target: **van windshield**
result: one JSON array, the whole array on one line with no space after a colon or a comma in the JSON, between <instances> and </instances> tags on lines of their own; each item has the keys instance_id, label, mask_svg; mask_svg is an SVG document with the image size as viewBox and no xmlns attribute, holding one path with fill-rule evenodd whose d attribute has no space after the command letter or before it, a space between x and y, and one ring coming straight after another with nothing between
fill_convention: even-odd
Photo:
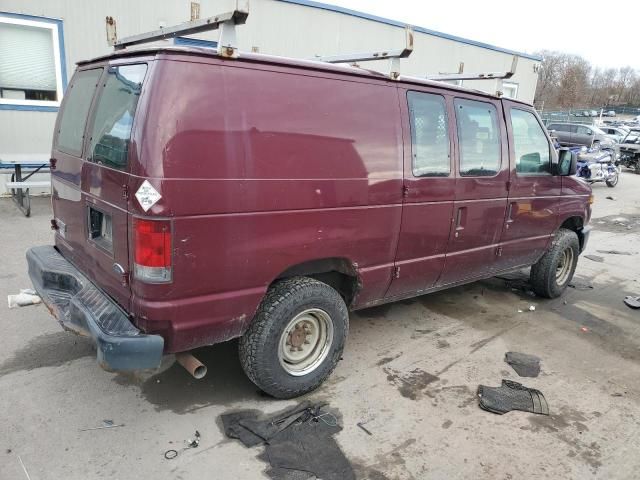
<instances>
[{"instance_id":1,"label":"van windshield","mask_svg":"<svg viewBox=\"0 0 640 480\"><path fill-rule=\"evenodd\" d=\"M135 64L108 68L106 79L96 107L88 153L88 160L116 169L123 170L127 168L128 149L135 112L147 68L147 64Z\"/></svg>"}]
</instances>

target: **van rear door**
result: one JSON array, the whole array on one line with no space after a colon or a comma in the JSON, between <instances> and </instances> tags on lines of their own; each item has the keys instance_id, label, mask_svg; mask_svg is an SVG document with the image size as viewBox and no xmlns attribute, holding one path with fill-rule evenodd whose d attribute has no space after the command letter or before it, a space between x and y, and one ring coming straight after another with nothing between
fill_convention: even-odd
<instances>
[{"instance_id":1,"label":"van rear door","mask_svg":"<svg viewBox=\"0 0 640 480\"><path fill-rule=\"evenodd\" d=\"M57 231L56 244L60 252L100 288L128 311L130 306L128 231L129 220L127 187L129 179L129 147L135 112L147 68L146 64L129 64L96 68L87 67L77 72L67 92L57 123L52 156L55 166L52 172L52 200Z\"/></svg>"}]
</instances>

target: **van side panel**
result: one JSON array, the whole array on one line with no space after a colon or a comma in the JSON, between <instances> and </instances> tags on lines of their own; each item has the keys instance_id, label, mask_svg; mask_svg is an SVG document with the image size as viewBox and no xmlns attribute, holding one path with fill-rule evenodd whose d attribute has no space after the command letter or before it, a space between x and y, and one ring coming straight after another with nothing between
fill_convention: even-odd
<instances>
[{"instance_id":1,"label":"van side panel","mask_svg":"<svg viewBox=\"0 0 640 480\"><path fill-rule=\"evenodd\" d=\"M145 214L134 199L132 214L173 218L173 283L165 285L132 284L134 312L140 327L165 335L168 352L224 341L244 332L269 284L290 267L315 259L342 258L354 267L361 285L354 307L382 297L391 279L402 208L402 136L396 87L392 82L357 79L324 72L310 72L279 66L183 57L190 61L162 60L156 65L140 150L140 163L135 167L130 187L132 194L146 178L159 191L163 198Z\"/></svg>"}]
</instances>

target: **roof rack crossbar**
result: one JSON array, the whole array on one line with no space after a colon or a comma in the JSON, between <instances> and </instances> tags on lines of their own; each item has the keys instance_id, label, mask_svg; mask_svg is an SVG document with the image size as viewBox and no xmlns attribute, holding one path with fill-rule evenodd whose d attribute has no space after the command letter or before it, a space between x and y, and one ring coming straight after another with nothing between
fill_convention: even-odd
<instances>
[{"instance_id":1,"label":"roof rack crossbar","mask_svg":"<svg viewBox=\"0 0 640 480\"><path fill-rule=\"evenodd\" d=\"M466 73L463 73L464 67L464 63L460 63L459 73L448 74L428 75L425 77L429 80L440 81L476 80L497 80L497 95L502 96L503 85L502 81L510 78L515 74L518 61L518 55L513 55L512 64L510 70L505 72Z\"/></svg>"},{"instance_id":2,"label":"roof rack crossbar","mask_svg":"<svg viewBox=\"0 0 640 480\"><path fill-rule=\"evenodd\" d=\"M330 63L347 63L354 64L358 62L382 60L391 60L391 67L390 76L395 79L399 77L399 59L408 57L412 53L414 40L413 29L409 26L405 26L405 47L401 49L365 52L349 54L330 55L326 56L316 55L314 60Z\"/></svg>"},{"instance_id":3,"label":"roof rack crossbar","mask_svg":"<svg viewBox=\"0 0 640 480\"><path fill-rule=\"evenodd\" d=\"M509 71L503 72L470 73L464 73L461 71L458 73L431 75L427 75L426 79L439 81L462 80L474 80L497 79L509 79L514 75L517 67L518 60L518 56L513 56L512 65ZM463 70L464 64L461 64L460 70Z\"/></svg>"},{"instance_id":4,"label":"roof rack crossbar","mask_svg":"<svg viewBox=\"0 0 640 480\"><path fill-rule=\"evenodd\" d=\"M114 39L112 43L114 50L122 50L131 46L136 45L209 31L218 29L220 32L218 44L218 54L225 57L238 57L238 49L235 26L245 23L248 15L248 3L243 7L238 7L239 0L237 0L236 9L230 12L225 13L202 19L194 20L173 26L160 29L153 31L127 37L120 40Z\"/></svg>"}]
</instances>

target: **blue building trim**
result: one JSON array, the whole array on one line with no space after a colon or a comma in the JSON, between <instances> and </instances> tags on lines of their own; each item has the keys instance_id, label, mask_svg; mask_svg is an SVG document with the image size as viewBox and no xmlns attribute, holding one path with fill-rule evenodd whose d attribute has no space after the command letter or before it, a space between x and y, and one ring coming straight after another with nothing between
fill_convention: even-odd
<instances>
[{"instance_id":1,"label":"blue building trim","mask_svg":"<svg viewBox=\"0 0 640 480\"><path fill-rule=\"evenodd\" d=\"M198 47L213 48L217 48L218 43L216 41L212 41L182 37L174 37L174 45L187 46Z\"/></svg>"},{"instance_id":2,"label":"blue building trim","mask_svg":"<svg viewBox=\"0 0 640 480\"><path fill-rule=\"evenodd\" d=\"M0 11L0 17L4 17L35 21L46 23L52 23L57 25L61 73L63 95L67 90L68 80L65 47L63 21L60 19L22 14L19 14ZM12 110L35 111L57 112L59 107L47 106L23 105L16 105L0 104L0 110Z\"/></svg>"},{"instance_id":3,"label":"blue building trim","mask_svg":"<svg viewBox=\"0 0 640 480\"><path fill-rule=\"evenodd\" d=\"M405 24L401 22L361 12L338 6L310 0L278 0L282 2L310 7L343 14L380 23L404 28ZM536 61L542 61L542 57L507 49L484 43L440 32L417 26L413 26L414 31L478 47L507 54L514 55Z\"/></svg>"}]
</instances>

